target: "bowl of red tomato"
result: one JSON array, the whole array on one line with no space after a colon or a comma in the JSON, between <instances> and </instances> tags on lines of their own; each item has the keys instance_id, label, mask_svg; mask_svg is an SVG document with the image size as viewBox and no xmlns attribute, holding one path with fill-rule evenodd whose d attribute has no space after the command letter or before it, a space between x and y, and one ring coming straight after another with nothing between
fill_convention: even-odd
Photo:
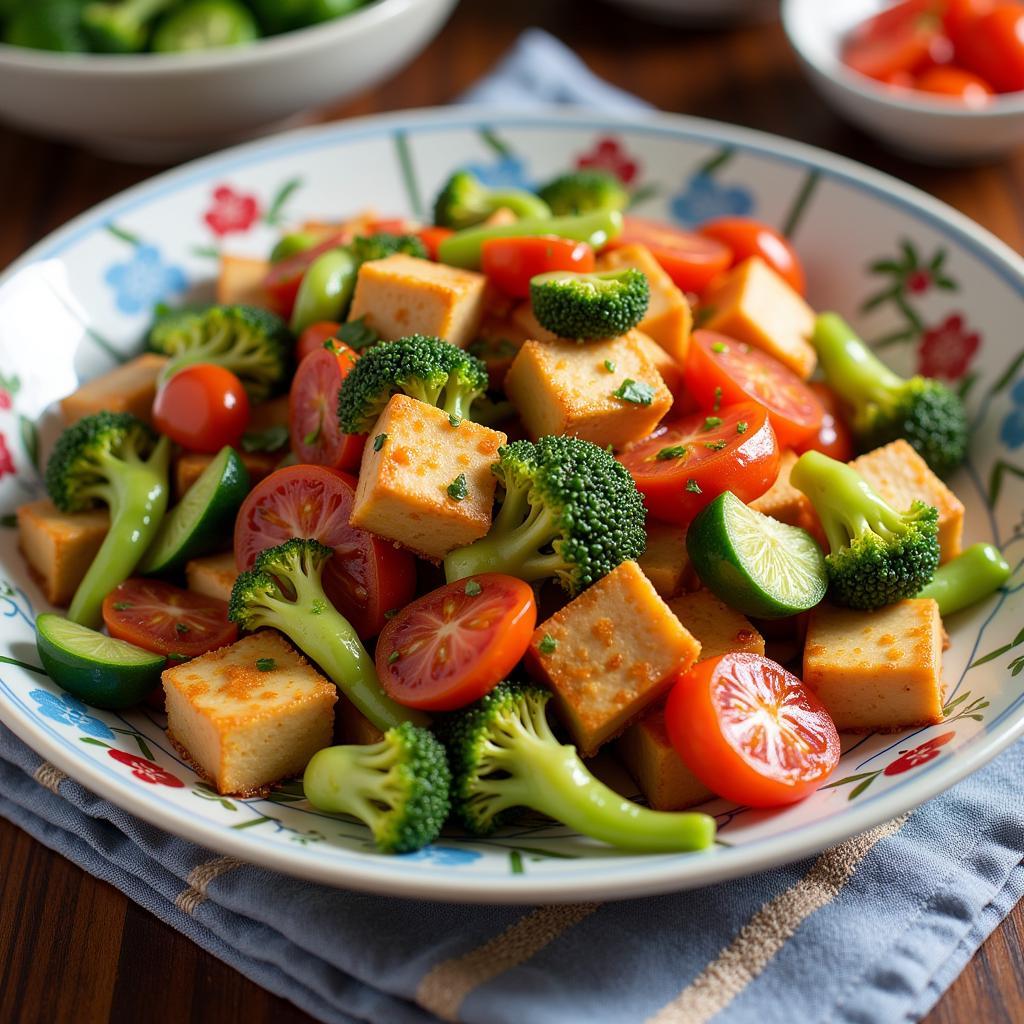
<instances>
[{"instance_id":1,"label":"bowl of red tomato","mask_svg":"<svg viewBox=\"0 0 1024 1024\"><path fill-rule=\"evenodd\" d=\"M1024 3L1001 0L896 0L784 0L782 11L784 28L811 81L823 97L849 120L897 151L932 162L959 163L995 158L1024 142Z\"/></svg>"}]
</instances>

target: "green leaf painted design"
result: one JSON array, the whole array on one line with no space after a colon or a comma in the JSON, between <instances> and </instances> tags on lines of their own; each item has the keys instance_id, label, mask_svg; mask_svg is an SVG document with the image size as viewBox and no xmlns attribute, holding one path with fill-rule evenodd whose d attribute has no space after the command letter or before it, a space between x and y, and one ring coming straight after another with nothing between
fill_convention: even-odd
<instances>
[{"instance_id":1,"label":"green leaf painted design","mask_svg":"<svg viewBox=\"0 0 1024 1024\"><path fill-rule=\"evenodd\" d=\"M280 187L273 197L264 215L264 223L273 226L279 226L284 220L284 210L289 200L303 184L303 180L297 177L289 180Z\"/></svg>"},{"instance_id":2,"label":"green leaf painted design","mask_svg":"<svg viewBox=\"0 0 1024 1024\"><path fill-rule=\"evenodd\" d=\"M22 445L29 460L35 469L39 471L39 441L38 428L35 422L27 417L19 414L19 433Z\"/></svg>"}]
</instances>

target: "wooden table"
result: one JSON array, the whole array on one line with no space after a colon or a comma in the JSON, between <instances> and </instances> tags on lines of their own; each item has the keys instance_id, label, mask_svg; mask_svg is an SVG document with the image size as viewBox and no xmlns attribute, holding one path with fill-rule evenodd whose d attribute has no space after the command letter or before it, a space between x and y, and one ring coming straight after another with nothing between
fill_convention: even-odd
<instances>
[{"instance_id":1,"label":"wooden table","mask_svg":"<svg viewBox=\"0 0 1024 1024\"><path fill-rule=\"evenodd\" d=\"M631 20L614 8L585 0L521 0L507 5L488 0L465 0L444 32L414 64L378 89L323 114L328 119L448 102L489 69L527 25L541 25L572 44L597 74L667 110L735 122L805 141L879 167L953 204L1019 250L1024 250L1024 151L999 164L967 170L932 169L908 163L879 149L874 141L840 122L807 88L779 27L692 35ZM311 1019L287 1002L269 995L110 888L0 820L0 1020L34 1022L148 1021L153 1022L246 1020L247 1024L293 1024ZM49 231L94 204L148 176L151 170L107 161L73 147L0 128L0 195L5 200L0 240L0 268ZM927 1019L928 1024L1024 1020L1024 912L1020 907L989 940Z\"/></svg>"}]
</instances>

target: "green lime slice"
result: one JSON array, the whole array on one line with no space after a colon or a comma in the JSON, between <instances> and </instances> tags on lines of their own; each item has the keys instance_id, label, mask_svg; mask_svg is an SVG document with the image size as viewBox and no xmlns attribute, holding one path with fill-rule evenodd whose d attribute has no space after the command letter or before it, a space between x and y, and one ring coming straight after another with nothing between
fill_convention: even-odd
<instances>
[{"instance_id":1,"label":"green lime slice","mask_svg":"<svg viewBox=\"0 0 1024 1024\"><path fill-rule=\"evenodd\" d=\"M229 446L221 450L179 502L165 517L160 530L139 566L139 571L146 574L158 574L181 568L187 560L223 547L225 538L231 536L237 512L249 490L249 474L239 455Z\"/></svg>"},{"instance_id":2,"label":"green lime slice","mask_svg":"<svg viewBox=\"0 0 1024 1024\"><path fill-rule=\"evenodd\" d=\"M780 522L751 509L728 490L716 498L695 517L688 530L686 540L689 557L702 582L718 597L731 607L745 614L761 618L782 618L812 608L823 599L828 584L823 553L813 538L804 530Z\"/></svg>"},{"instance_id":3,"label":"green lime slice","mask_svg":"<svg viewBox=\"0 0 1024 1024\"><path fill-rule=\"evenodd\" d=\"M136 705L160 684L160 675L166 664L164 657L73 622L57 614L43 613L36 618L37 648L43 666L53 681L88 704L104 709L122 709Z\"/></svg>"}]
</instances>

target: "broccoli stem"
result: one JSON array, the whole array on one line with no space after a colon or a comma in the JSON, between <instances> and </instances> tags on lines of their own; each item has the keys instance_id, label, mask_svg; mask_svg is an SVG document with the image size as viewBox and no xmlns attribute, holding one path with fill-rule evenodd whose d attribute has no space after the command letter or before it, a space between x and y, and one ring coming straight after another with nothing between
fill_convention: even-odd
<instances>
[{"instance_id":1,"label":"broccoli stem","mask_svg":"<svg viewBox=\"0 0 1024 1024\"><path fill-rule=\"evenodd\" d=\"M999 549L989 543L977 543L965 550L958 556L937 569L932 581L917 594L917 598L931 598L937 601L940 614L946 616L970 606L984 599L1004 585L1011 575L1011 569Z\"/></svg>"},{"instance_id":2,"label":"broccoli stem","mask_svg":"<svg viewBox=\"0 0 1024 1024\"><path fill-rule=\"evenodd\" d=\"M558 533L554 515L544 506L528 507L525 490L509 491L504 504L487 536L465 547L452 551L445 559L444 564L447 582L451 583L483 572L500 572L517 576L528 582L543 579L552 574L553 566L560 567L564 564L556 555L540 555L540 549L548 545ZM528 508L530 512L524 523L523 516Z\"/></svg>"},{"instance_id":3,"label":"broccoli stem","mask_svg":"<svg viewBox=\"0 0 1024 1024\"><path fill-rule=\"evenodd\" d=\"M101 607L107 594L132 574L159 530L167 508L170 441L163 436L148 459L144 461L132 456L109 467L108 483L100 490L110 509L110 529L73 598L68 614L70 620L95 630L102 622Z\"/></svg>"},{"instance_id":4,"label":"broccoli stem","mask_svg":"<svg viewBox=\"0 0 1024 1024\"><path fill-rule=\"evenodd\" d=\"M297 574L289 579L296 592L296 601L282 611L283 621L280 627L303 652L318 664L360 712L378 728L384 731L405 721L421 725L429 721L424 715L396 703L382 690L373 661L349 621L329 603L325 601L320 583Z\"/></svg>"},{"instance_id":5,"label":"broccoli stem","mask_svg":"<svg viewBox=\"0 0 1024 1024\"><path fill-rule=\"evenodd\" d=\"M882 404L891 392L901 388L905 382L876 357L843 318L834 313L825 313L817 316L813 334L813 342L828 384L845 400L859 408L867 403Z\"/></svg>"},{"instance_id":6,"label":"broccoli stem","mask_svg":"<svg viewBox=\"0 0 1024 1024\"><path fill-rule=\"evenodd\" d=\"M514 779L500 779L495 782L509 806L525 806L543 813L583 834L620 848L641 852L682 852L707 848L713 843L716 829L714 819L700 812L663 812L651 810L623 797L595 778L586 767L573 746L559 744L550 737L521 735L517 738L515 752L509 752L509 761L528 766L528 771L517 771ZM491 755L499 766L503 758L500 751ZM488 787L485 779L478 784L485 792Z\"/></svg>"},{"instance_id":7,"label":"broccoli stem","mask_svg":"<svg viewBox=\"0 0 1024 1024\"><path fill-rule=\"evenodd\" d=\"M375 832L386 812L381 809L380 801L387 797L390 780L386 773L396 762L394 746L385 739L375 744L363 746L335 746L319 751L307 766L303 779L304 794L314 807L332 813L348 813L362 820ZM396 790L395 797L401 796Z\"/></svg>"}]
</instances>

